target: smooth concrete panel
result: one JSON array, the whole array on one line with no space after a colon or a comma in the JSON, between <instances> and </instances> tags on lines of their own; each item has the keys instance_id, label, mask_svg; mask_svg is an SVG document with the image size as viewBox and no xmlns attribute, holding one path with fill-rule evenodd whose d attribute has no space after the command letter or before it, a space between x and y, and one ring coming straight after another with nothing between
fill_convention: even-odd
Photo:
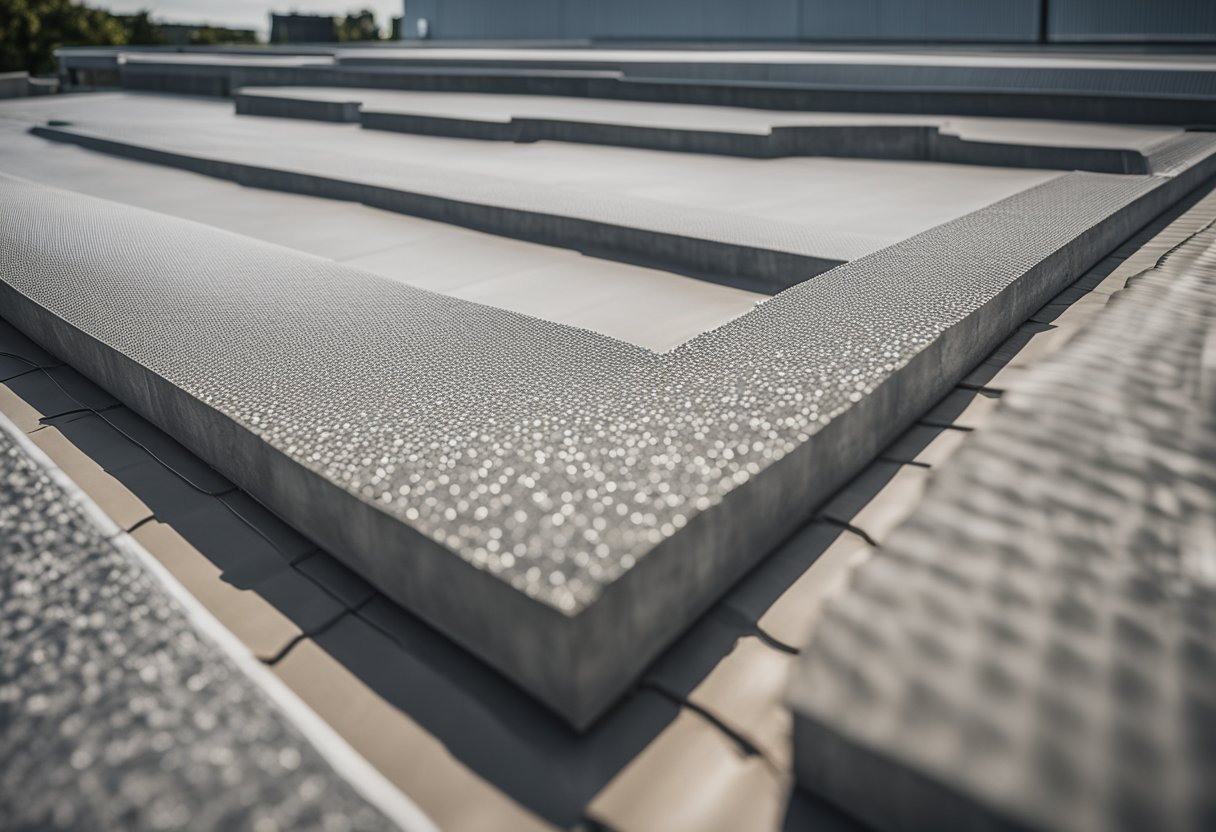
<instances>
[{"instance_id":1,"label":"smooth concrete panel","mask_svg":"<svg viewBox=\"0 0 1216 832\"><path fill-rule=\"evenodd\" d=\"M764 295L664 271L585 256L567 249L542 246L353 204L251 188L195 174L104 155L27 135L19 124L0 128L0 172L188 219L350 265L415 286L583 328L661 352L749 311Z\"/></svg>"},{"instance_id":2,"label":"smooth concrete panel","mask_svg":"<svg viewBox=\"0 0 1216 832\"><path fill-rule=\"evenodd\" d=\"M756 291L772 292L1058 175L1042 171L873 161L801 158L767 160L733 159L543 142L525 145L390 135L346 125L239 117L221 102L130 96L108 102L104 111L86 102L69 101L40 112L71 124L36 128L39 135L259 186L350 200L493 232L720 279Z\"/></svg>"}]
</instances>

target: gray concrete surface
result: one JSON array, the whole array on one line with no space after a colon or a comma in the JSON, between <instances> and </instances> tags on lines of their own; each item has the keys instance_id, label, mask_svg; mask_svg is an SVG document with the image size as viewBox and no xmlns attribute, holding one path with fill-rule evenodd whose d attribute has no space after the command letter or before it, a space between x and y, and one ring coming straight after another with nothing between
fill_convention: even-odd
<instances>
[{"instance_id":1,"label":"gray concrete surface","mask_svg":"<svg viewBox=\"0 0 1216 832\"><path fill-rule=\"evenodd\" d=\"M586 256L569 250L523 242L350 203L251 188L205 176L96 153L28 135L26 122L5 117L0 107L0 172L202 223L350 265L421 288L581 328L662 352L749 311L764 295L664 271Z\"/></svg>"},{"instance_id":2,"label":"gray concrete surface","mask_svg":"<svg viewBox=\"0 0 1216 832\"><path fill-rule=\"evenodd\" d=\"M148 555L83 496L13 424L0 415L0 661L4 669L0 691L0 820L11 830L109 828L150 830L182 826L237 829L300 828L434 829L427 818L364 763L334 762L353 753L274 680L272 685L250 673L270 675L252 663L186 594L156 571Z\"/></svg>"},{"instance_id":3,"label":"gray concrete surface","mask_svg":"<svg viewBox=\"0 0 1216 832\"><path fill-rule=\"evenodd\" d=\"M829 503L834 521L813 521L785 542L652 666L639 687L585 734L576 737L505 680L381 596L366 602L370 589L323 552L302 558L301 538L241 491L201 496L224 510L180 512L180 492L147 472L149 468L215 493L233 487L158 430L118 407L65 367L30 372L15 356L46 365L54 360L10 327L0 322L0 376L18 372L0 387L0 411L31 427L30 437L123 528L156 513L137 533L154 558L169 560L151 531L172 527L225 573L210 573L205 584L185 585L248 645L267 642L265 615L252 630L225 599L217 608L217 585L243 594L248 607L260 596L303 624L299 601L248 583L247 553L263 572L266 560L295 569L346 607L342 625L323 626L278 644L272 666L323 718L445 830L571 827L586 819L613 829L661 828L664 832L705 832L707 825L763 830L855 831L861 828L801 788L787 794L792 720L781 699L792 654L847 571L872 553L890 514L911 513L919 496L902 485L910 473L923 483L971 433L951 428L915 424ZM1027 342L1020 330L963 382L1001 390L1008 374L1043 355L1042 339L1054 346L1107 292L1194 231L1192 214L1173 222L1194 200L1189 197L1126 242L1031 318L1052 326ZM845 496L852 505L867 500L855 516L839 515ZM31 383L38 375L55 379L53 385ZM897 471L885 481L871 471ZM111 420L122 429L102 429Z\"/></svg>"},{"instance_id":4,"label":"gray concrete surface","mask_svg":"<svg viewBox=\"0 0 1216 832\"><path fill-rule=\"evenodd\" d=\"M1166 178L1070 173L794 287L744 316L661 356L587 333L447 298L198 226L8 180L4 187L4 297L15 321L363 573L372 583L476 652L579 727L595 719L666 644L828 495L1060 288L1207 175L1212 146L1187 145L1193 164ZM98 239L136 241L138 256L94 244ZM265 326L273 308L293 317L289 326ZM993 228L1017 242L994 246Z\"/></svg>"},{"instance_id":5,"label":"gray concrete surface","mask_svg":"<svg viewBox=\"0 0 1216 832\"><path fill-rule=\"evenodd\" d=\"M548 143L513 145L387 134L346 125L237 117L226 103L124 94L104 101L85 96L50 102L36 111L48 119L69 124L37 128L39 135L264 187L341 198L501 234L733 281L748 290L770 292L797 283L842 261L853 259L1051 178L1050 172L877 161L800 158L769 160L725 159L628 149Z\"/></svg>"},{"instance_id":6,"label":"gray concrete surface","mask_svg":"<svg viewBox=\"0 0 1216 832\"><path fill-rule=\"evenodd\" d=\"M1125 173L1148 173L1146 155L1154 145L1178 135L1179 129L1121 125L1064 123L1022 120L832 113L795 113L735 108L542 96L451 94L348 88L287 87L244 88L233 92L237 113L359 123L365 127L413 133L522 142L554 140L768 158L800 156L895 159Z\"/></svg>"},{"instance_id":7,"label":"gray concrete surface","mask_svg":"<svg viewBox=\"0 0 1216 832\"><path fill-rule=\"evenodd\" d=\"M880 829L962 828L1060 830L1209 830L1216 821L1216 742L1212 552L1216 551L1216 436L1212 342L1216 320L1216 203L1209 197L1194 210L1206 212L1207 221L1111 298L1103 311L1063 349L1010 384L996 414L936 476L925 501L827 609L800 661L790 690L799 781Z\"/></svg>"}]
</instances>

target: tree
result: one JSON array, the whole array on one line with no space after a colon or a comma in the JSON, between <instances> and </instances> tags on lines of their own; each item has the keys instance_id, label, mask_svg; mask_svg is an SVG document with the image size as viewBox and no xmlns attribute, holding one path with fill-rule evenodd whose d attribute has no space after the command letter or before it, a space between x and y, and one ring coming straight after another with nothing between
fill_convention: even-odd
<instances>
[{"instance_id":1,"label":"tree","mask_svg":"<svg viewBox=\"0 0 1216 832\"><path fill-rule=\"evenodd\" d=\"M142 11L132 15L120 18L127 28L127 43L133 45L164 45L169 42L159 27L151 21L149 11Z\"/></svg>"},{"instance_id":2,"label":"tree","mask_svg":"<svg viewBox=\"0 0 1216 832\"><path fill-rule=\"evenodd\" d=\"M38 75L55 72L54 50L62 46L121 45L127 43L127 33L122 24L110 14L67 0L0 0L0 71L26 70Z\"/></svg>"},{"instance_id":3,"label":"tree","mask_svg":"<svg viewBox=\"0 0 1216 832\"><path fill-rule=\"evenodd\" d=\"M338 41L343 42L368 41L381 39L381 33L376 23L374 13L370 10L365 9L357 13L337 20Z\"/></svg>"}]
</instances>

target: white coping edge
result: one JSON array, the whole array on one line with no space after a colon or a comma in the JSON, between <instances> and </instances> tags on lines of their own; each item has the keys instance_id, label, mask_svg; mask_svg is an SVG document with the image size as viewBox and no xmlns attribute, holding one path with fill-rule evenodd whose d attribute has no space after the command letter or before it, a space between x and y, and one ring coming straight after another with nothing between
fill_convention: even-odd
<instances>
[{"instance_id":1,"label":"white coping edge","mask_svg":"<svg viewBox=\"0 0 1216 832\"><path fill-rule=\"evenodd\" d=\"M60 468L1 411L0 428L11 437L21 449L42 466L47 473L119 547L129 553L176 602L196 629L224 652L253 683L258 686L333 768L361 796L405 832L440 832L439 827L403 792L389 781L267 667L261 663L243 643L217 619L153 555L117 524Z\"/></svg>"}]
</instances>

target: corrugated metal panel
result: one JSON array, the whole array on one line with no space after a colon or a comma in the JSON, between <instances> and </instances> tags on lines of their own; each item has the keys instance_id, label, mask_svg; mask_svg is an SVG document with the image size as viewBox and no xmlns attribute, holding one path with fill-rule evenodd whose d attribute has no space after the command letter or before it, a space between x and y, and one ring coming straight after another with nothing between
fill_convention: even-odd
<instances>
[{"instance_id":1,"label":"corrugated metal panel","mask_svg":"<svg viewBox=\"0 0 1216 832\"><path fill-rule=\"evenodd\" d=\"M404 18L402 30L403 37L407 39L413 39L418 37L418 21L425 18L429 25L433 25L436 16L438 0L404 0Z\"/></svg>"},{"instance_id":2,"label":"corrugated metal panel","mask_svg":"<svg viewBox=\"0 0 1216 832\"><path fill-rule=\"evenodd\" d=\"M500 0L438 0L436 20L431 21L431 36L443 38L488 38L558 39L564 37L562 30L562 10L565 0L513 0L507 3Z\"/></svg>"},{"instance_id":3,"label":"corrugated metal panel","mask_svg":"<svg viewBox=\"0 0 1216 832\"><path fill-rule=\"evenodd\" d=\"M785 40L798 39L798 0L610 0L464 0L408 0L406 7L406 37L415 37L418 18L428 18L431 38L541 39L552 38Z\"/></svg>"},{"instance_id":4,"label":"corrugated metal panel","mask_svg":"<svg viewBox=\"0 0 1216 832\"><path fill-rule=\"evenodd\" d=\"M976 41L1033 42L1039 37L1040 0L849 0L801 0L800 38L808 40Z\"/></svg>"},{"instance_id":5,"label":"corrugated metal panel","mask_svg":"<svg viewBox=\"0 0 1216 832\"><path fill-rule=\"evenodd\" d=\"M1049 0L1048 25L1048 39L1055 41L1142 41L1163 40L1216 41L1216 0Z\"/></svg>"},{"instance_id":6,"label":"corrugated metal panel","mask_svg":"<svg viewBox=\"0 0 1216 832\"><path fill-rule=\"evenodd\" d=\"M795 40L798 36L798 0L614 0L610 2L583 0L593 8L590 36L598 38L713 39L744 40Z\"/></svg>"},{"instance_id":7,"label":"corrugated metal panel","mask_svg":"<svg viewBox=\"0 0 1216 832\"><path fill-rule=\"evenodd\" d=\"M1042 0L509 0L407 0L405 36L416 37L416 20L428 18L431 38L538 39L583 38L622 39L779 40L1036 42L1039 37ZM1046 0L1048 39L1058 41L1097 40L1216 40L1216 0Z\"/></svg>"}]
</instances>

